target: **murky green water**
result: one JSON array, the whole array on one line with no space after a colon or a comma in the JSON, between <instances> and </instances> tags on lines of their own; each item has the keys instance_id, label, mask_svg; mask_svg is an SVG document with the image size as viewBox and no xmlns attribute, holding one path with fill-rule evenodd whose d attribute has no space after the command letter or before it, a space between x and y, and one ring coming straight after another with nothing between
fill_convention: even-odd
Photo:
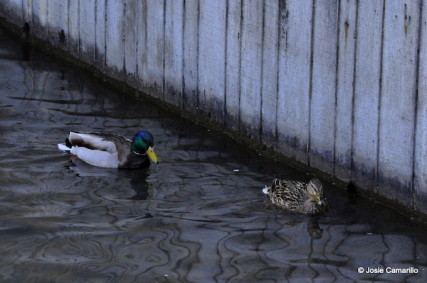
<instances>
[{"instance_id":1,"label":"murky green water","mask_svg":"<svg viewBox=\"0 0 427 283\"><path fill-rule=\"evenodd\" d=\"M346 193L326 183L326 193L331 208L326 215L317 218L286 214L271 207L261 192L261 188L276 176L293 179L306 180L306 175L262 159L254 152L245 149L226 138L178 118L160 108L116 91L89 77L83 72L33 50L29 61L24 61L20 43L12 39L0 29L0 252L0 282L278 282L347 282L360 280L386 282L427 282L427 230L395 212ZM131 137L137 130L151 130L156 140L156 150L162 163L147 170L116 170L95 168L80 162L66 162L67 155L58 151L56 144L62 142L70 130L107 131ZM392 274L388 268L416 268L418 273ZM384 268L383 274L357 273L359 268Z\"/></svg>"}]
</instances>

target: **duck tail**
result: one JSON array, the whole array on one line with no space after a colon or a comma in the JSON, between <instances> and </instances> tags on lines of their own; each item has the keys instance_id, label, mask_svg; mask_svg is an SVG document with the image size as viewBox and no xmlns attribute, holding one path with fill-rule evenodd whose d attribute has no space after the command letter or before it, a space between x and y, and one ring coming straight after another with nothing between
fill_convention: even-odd
<instances>
[{"instance_id":1,"label":"duck tail","mask_svg":"<svg viewBox=\"0 0 427 283\"><path fill-rule=\"evenodd\" d=\"M267 195L269 194L269 189L266 185L262 190L263 193Z\"/></svg>"},{"instance_id":2,"label":"duck tail","mask_svg":"<svg viewBox=\"0 0 427 283\"><path fill-rule=\"evenodd\" d=\"M65 140L65 144L59 144L57 145L59 150L64 151L71 151L71 149L73 146L69 140L69 138L66 138Z\"/></svg>"},{"instance_id":3,"label":"duck tail","mask_svg":"<svg viewBox=\"0 0 427 283\"><path fill-rule=\"evenodd\" d=\"M72 148L68 147L64 144L59 144L57 145L59 150L64 151L70 151L71 149Z\"/></svg>"}]
</instances>

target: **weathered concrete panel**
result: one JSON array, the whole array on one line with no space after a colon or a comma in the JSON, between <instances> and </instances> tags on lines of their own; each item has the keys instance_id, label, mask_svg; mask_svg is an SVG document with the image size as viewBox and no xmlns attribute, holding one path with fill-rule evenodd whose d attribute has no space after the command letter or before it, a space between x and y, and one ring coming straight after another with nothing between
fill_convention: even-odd
<instances>
[{"instance_id":1,"label":"weathered concrete panel","mask_svg":"<svg viewBox=\"0 0 427 283\"><path fill-rule=\"evenodd\" d=\"M261 105L261 138L263 143L271 147L277 147L276 142L277 126L276 128L277 119L276 110L277 106L278 84L278 50L279 5L279 0L275 0L271 1L264 1L263 31L262 72L262 77L261 82L262 86L261 93L262 98Z\"/></svg>"},{"instance_id":2,"label":"weathered concrete panel","mask_svg":"<svg viewBox=\"0 0 427 283\"><path fill-rule=\"evenodd\" d=\"M382 44L383 10L383 1L359 0L358 8L357 31L356 69L354 101L353 154L353 168L352 172L353 180L360 186L365 188L372 189L376 186L377 162L379 105Z\"/></svg>"},{"instance_id":3,"label":"weathered concrete panel","mask_svg":"<svg viewBox=\"0 0 427 283\"><path fill-rule=\"evenodd\" d=\"M256 0L245 0L242 5L243 9L242 37L240 81L241 85L240 102L240 122L241 120L240 130L246 134L258 140L259 136L261 108L261 92L262 86L261 82L262 72L262 54L263 16L263 2Z\"/></svg>"},{"instance_id":4,"label":"weathered concrete panel","mask_svg":"<svg viewBox=\"0 0 427 283\"><path fill-rule=\"evenodd\" d=\"M226 51L226 55L225 99L225 124L231 129L237 132L239 128L240 104L240 73L241 51L241 36L242 14L242 0L228 0L227 8Z\"/></svg>"},{"instance_id":5,"label":"weathered concrete panel","mask_svg":"<svg viewBox=\"0 0 427 283\"><path fill-rule=\"evenodd\" d=\"M81 26L79 35L80 41L79 49L80 53L80 58L87 63L92 64L95 62L95 57L96 35L95 31L96 25L96 17L95 10L96 0L80 0L79 7L79 25Z\"/></svg>"},{"instance_id":6,"label":"weathered concrete panel","mask_svg":"<svg viewBox=\"0 0 427 283\"><path fill-rule=\"evenodd\" d=\"M33 3L33 1L23 1L22 4L22 20L23 22L27 22L30 26L32 25L33 17L32 9ZM16 0L14 1L18 1L20 0Z\"/></svg>"},{"instance_id":7,"label":"weathered concrete panel","mask_svg":"<svg viewBox=\"0 0 427 283\"><path fill-rule=\"evenodd\" d=\"M125 11L124 32L124 47L125 51L124 53L125 63L125 78L128 83L135 86L135 78L136 80L138 66L137 55L138 44L137 37L138 30L140 26L137 23L137 1L131 0L125 0Z\"/></svg>"},{"instance_id":8,"label":"weathered concrete panel","mask_svg":"<svg viewBox=\"0 0 427 283\"><path fill-rule=\"evenodd\" d=\"M197 100L198 102L197 94L198 84L197 86L198 78L198 40L199 0L186 0L184 10L183 39L183 85L182 106L187 110L194 112L197 108Z\"/></svg>"},{"instance_id":9,"label":"weathered concrete panel","mask_svg":"<svg viewBox=\"0 0 427 283\"><path fill-rule=\"evenodd\" d=\"M381 106L380 110L379 171L379 187L383 194L398 199L403 203L410 204L412 200L412 188L414 145L414 120L417 67L417 47L419 28L419 1L386 1L385 5L382 80Z\"/></svg>"},{"instance_id":10,"label":"weathered concrete panel","mask_svg":"<svg viewBox=\"0 0 427 283\"><path fill-rule=\"evenodd\" d=\"M198 63L199 109L206 115L216 121L223 122L224 114L225 80L225 43L226 33L225 29L226 9L226 0L220 0L216 1L200 0L199 31L199 58Z\"/></svg>"},{"instance_id":11,"label":"weathered concrete panel","mask_svg":"<svg viewBox=\"0 0 427 283\"><path fill-rule=\"evenodd\" d=\"M67 40L66 35L69 33L68 28L68 3L61 1L54 1L49 3L48 10L48 17L49 31L48 29L49 42L53 45L61 48L66 49Z\"/></svg>"},{"instance_id":12,"label":"weathered concrete panel","mask_svg":"<svg viewBox=\"0 0 427 283\"><path fill-rule=\"evenodd\" d=\"M48 6L48 23L49 27L48 32L48 38L50 43L55 46L66 49L66 36L69 32L68 31L68 17L69 19L68 10L68 3L61 1L51 1Z\"/></svg>"},{"instance_id":13,"label":"weathered concrete panel","mask_svg":"<svg viewBox=\"0 0 427 283\"><path fill-rule=\"evenodd\" d=\"M165 17L165 91L165 95L164 97L166 101L175 105L181 106L182 100L183 76L183 36L184 4L184 0L166 0Z\"/></svg>"},{"instance_id":14,"label":"weathered concrete panel","mask_svg":"<svg viewBox=\"0 0 427 283\"><path fill-rule=\"evenodd\" d=\"M138 1L136 5L136 11L137 9L136 16L137 16L136 20L137 30L136 37L137 47L136 51L137 61L137 71L138 89L145 91L145 89L143 86L146 81L147 70L147 1Z\"/></svg>"},{"instance_id":15,"label":"weathered concrete panel","mask_svg":"<svg viewBox=\"0 0 427 283\"><path fill-rule=\"evenodd\" d=\"M277 115L278 149L286 155L308 165L308 159L307 148L309 143L310 87L312 22L312 12L313 4L311 0L302 1L294 0L293 1L281 2L280 8L279 61Z\"/></svg>"},{"instance_id":16,"label":"weathered concrete panel","mask_svg":"<svg viewBox=\"0 0 427 283\"><path fill-rule=\"evenodd\" d=\"M106 8L106 28L106 68L108 73L115 78L120 80L124 80L124 23L123 19L124 15L124 5L123 1L119 0L108 0Z\"/></svg>"},{"instance_id":17,"label":"weathered concrete panel","mask_svg":"<svg viewBox=\"0 0 427 283\"><path fill-rule=\"evenodd\" d=\"M143 1L142 6L142 21L144 21L142 26L145 28L145 32L141 32L138 38L138 43L140 38L144 35L143 46L139 43L139 56L141 68L138 73L142 82L144 90L152 92L153 95L159 98L163 99L164 66L164 17L165 9L164 1Z\"/></svg>"},{"instance_id":18,"label":"weathered concrete panel","mask_svg":"<svg viewBox=\"0 0 427 283\"><path fill-rule=\"evenodd\" d=\"M105 25L106 13L105 9L106 5L106 0L96 0L95 11L96 11L95 28L95 66L104 72L105 64Z\"/></svg>"},{"instance_id":19,"label":"weathered concrete panel","mask_svg":"<svg viewBox=\"0 0 427 283\"><path fill-rule=\"evenodd\" d=\"M416 135L415 140L415 152L414 156L415 162L414 187L417 194L416 199L416 207L424 211L427 211L427 138L427 60L427 8L424 2L422 12L422 16L420 26L420 48L419 55L418 90L418 94L416 118L416 126L415 131Z\"/></svg>"},{"instance_id":20,"label":"weathered concrete panel","mask_svg":"<svg viewBox=\"0 0 427 283\"><path fill-rule=\"evenodd\" d=\"M73 55L77 57L79 56L80 42L80 37L79 12L80 2L78 1L68 1L68 30L69 32L67 38L67 43L68 51Z\"/></svg>"},{"instance_id":21,"label":"weathered concrete panel","mask_svg":"<svg viewBox=\"0 0 427 283\"><path fill-rule=\"evenodd\" d=\"M40 38L45 40L47 39L48 21L48 3L50 2L43 0L33 0L32 3L33 23L32 28L32 32L38 36Z\"/></svg>"},{"instance_id":22,"label":"weathered concrete panel","mask_svg":"<svg viewBox=\"0 0 427 283\"><path fill-rule=\"evenodd\" d=\"M335 123L336 127L335 140L335 148L334 175L345 181L349 181L351 177L351 166L353 117L352 113L353 109L353 92L355 61L355 48L357 0L351 0L349 1L340 1L340 7L339 24L338 28L339 32L338 47L339 45L336 96Z\"/></svg>"},{"instance_id":23,"label":"weathered concrete panel","mask_svg":"<svg viewBox=\"0 0 427 283\"><path fill-rule=\"evenodd\" d=\"M12 21L20 24L24 22L23 19L23 4L22 0L10 0L0 5L0 16L8 18Z\"/></svg>"},{"instance_id":24,"label":"weathered concrete panel","mask_svg":"<svg viewBox=\"0 0 427 283\"><path fill-rule=\"evenodd\" d=\"M323 1L316 1L315 6L314 18L313 53L312 86L310 110L310 166L321 170L329 174L333 174L334 139L335 105L336 101L335 96L337 53L337 33L338 11L338 1L334 0L327 0Z\"/></svg>"}]
</instances>

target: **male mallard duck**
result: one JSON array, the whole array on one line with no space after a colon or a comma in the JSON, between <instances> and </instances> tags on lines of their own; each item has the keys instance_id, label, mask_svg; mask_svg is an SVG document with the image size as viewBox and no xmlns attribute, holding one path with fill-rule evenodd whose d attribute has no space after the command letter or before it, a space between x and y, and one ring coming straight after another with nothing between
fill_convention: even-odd
<instances>
[{"instance_id":1,"label":"male mallard duck","mask_svg":"<svg viewBox=\"0 0 427 283\"><path fill-rule=\"evenodd\" d=\"M323 191L322 184L319 179L312 179L308 184L303 182L274 179L271 186L263 188L263 192L269 196L272 203L290 212L294 212L312 215L319 214L325 211L327 207L326 201L323 197Z\"/></svg>"},{"instance_id":2,"label":"male mallard duck","mask_svg":"<svg viewBox=\"0 0 427 283\"><path fill-rule=\"evenodd\" d=\"M134 136L132 141L121 136L105 133L89 133L71 132L65 142L65 144L57 144L60 150L68 151L76 156L85 162L94 166L109 168L130 168L149 167L151 158L151 162L159 163L153 148L154 142L152 134L147 131L140 131Z\"/></svg>"}]
</instances>

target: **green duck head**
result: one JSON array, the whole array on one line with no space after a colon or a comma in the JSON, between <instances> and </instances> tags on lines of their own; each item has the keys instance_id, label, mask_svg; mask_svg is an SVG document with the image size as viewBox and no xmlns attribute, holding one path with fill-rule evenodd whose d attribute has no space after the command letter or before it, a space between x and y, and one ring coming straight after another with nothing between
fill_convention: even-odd
<instances>
[{"instance_id":1,"label":"green duck head","mask_svg":"<svg viewBox=\"0 0 427 283\"><path fill-rule=\"evenodd\" d=\"M143 155L147 154L151 161L158 164L159 163L158 158L154 151L154 140L153 136L150 132L146 131L139 131L133 138L131 145L131 151L135 154L139 155Z\"/></svg>"}]
</instances>

